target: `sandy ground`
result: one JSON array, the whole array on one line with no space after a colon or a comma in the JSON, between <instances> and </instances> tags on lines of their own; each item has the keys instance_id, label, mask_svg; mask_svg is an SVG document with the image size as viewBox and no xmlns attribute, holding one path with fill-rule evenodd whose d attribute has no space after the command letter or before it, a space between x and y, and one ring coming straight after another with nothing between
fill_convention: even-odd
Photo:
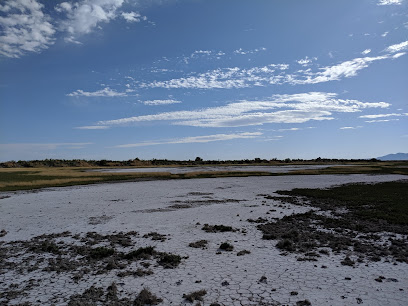
<instances>
[{"instance_id":1,"label":"sandy ground","mask_svg":"<svg viewBox=\"0 0 408 306\"><path fill-rule=\"evenodd\" d=\"M134 299L143 288L147 288L158 297L163 299L162 305L177 305L192 304L184 299L183 295L202 289L207 290L200 305L215 303L222 305L293 305L307 299L313 305L408 305L408 267L406 263L380 262L366 262L353 267L340 264L345 254L331 254L319 257L318 261L298 261L296 254L281 255L274 240L261 240L262 234L248 219L266 218L273 219L296 213L309 211L308 207L283 204L275 200L266 200L261 194L273 195L276 190L286 190L298 187L318 188L353 182L376 182L402 179L407 177L395 175L324 175L318 176L294 176L202 179L103 184L49 189L36 192L2 193L0 201L0 229L8 233L0 238L3 254L0 272L0 305L14 305L26 302L35 305L66 305L74 294L81 294L92 285L105 289L115 281L119 297ZM157 251L180 255L182 259L178 266L170 269L164 267L153 258L142 261L126 262L126 267L104 270L99 274L89 271L76 280L74 276L83 267L79 266L61 271L46 270L50 259L57 257L51 252L35 252L22 246L38 235L59 233L70 232L62 237L46 238L62 245L81 245L80 237L85 237L86 233L93 232L103 235L134 231L139 234L131 237L131 246L115 246L116 250L125 253L140 247L154 246ZM238 231L209 233L202 230L205 223L212 225L224 225L232 227ZM153 274L140 276L132 275L118 277L120 271L133 271L139 268L150 270ZM191 248L188 244L201 240L208 240L207 248ZM219 251L219 245L225 241L234 246L233 251ZM144 235L153 232L165 235L164 239L154 240ZM251 252L240 256L236 254L243 249ZM91 247L103 246L107 243L103 240Z\"/></svg>"}]
</instances>

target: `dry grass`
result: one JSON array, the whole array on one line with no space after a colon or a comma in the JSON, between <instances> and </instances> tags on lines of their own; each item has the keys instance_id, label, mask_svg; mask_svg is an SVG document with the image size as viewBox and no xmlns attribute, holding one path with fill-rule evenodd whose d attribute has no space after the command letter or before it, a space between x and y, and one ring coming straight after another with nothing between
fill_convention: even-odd
<instances>
[{"instance_id":1,"label":"dry grass","mask_svg":"<svg viewBox=\"0 0 408 306\"><path fill-rule=\"evenodd\" d=\"M188 173L174 174L167 172L123 172L119 173L91 171L101 169L96 167L62 167L20 168L0 168L0 191L28 190L41 188L91 184L100 182L150 180L175 179L211 178L222 177L237 177L260 176L285 175L310 175L333 174L401 174L408 175L408 163L400 162L378 162L372 163L335 166L322 169L302 170L297 170L286 173L276 173L249 171L197 171Z\"/></svg>"},{"instance_id":2,"label":"dry grass","mask_svg":"<svg viewBox=\"0 0 408 306\"><path fill-rule=\"evenodd\" d=\"M287 173L293 175L310 175L333 174L397 174L408 175L408 168L405 166L407 165L401 166L395 163L388 162L384 163L378 163L366 165L362 164L358 165L354 165L346 166L348 165L340 166L334 166L326 168L320 169L295 170Z\"/></svg>"},{"instance_id":3,"label":"dry grass","mask_svg":"<svg viewBox=\"0 0 408 306\"><path fill-rule=\"evenodd\" d=\"M172 178L170 173L166 172L146 173L127 172L121 173L93 172L88 170L92 170L95 168L72 168L63 167L59 168L20 168L16 169L4 168L0 169L0 191L8 191L34 189L49 187L66 186L88 184L100 182L127 180L133 180L150 178L157 179L164 179Z\"/></svg>"}]
</instances>

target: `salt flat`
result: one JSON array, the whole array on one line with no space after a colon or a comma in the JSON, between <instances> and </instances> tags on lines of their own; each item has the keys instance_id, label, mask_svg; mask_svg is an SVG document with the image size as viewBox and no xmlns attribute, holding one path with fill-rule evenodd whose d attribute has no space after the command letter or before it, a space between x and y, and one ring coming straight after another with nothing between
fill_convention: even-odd
<instances>
[{"instance_id":1,"label":"salt flat","mask_svg":"<svg viewBox=\"0 0 408 306\"><path fill-rule=\"evenodd\" d=\"M196 172L200 172L205 171L205 172L226 171L256 172L284 173L297 170L312 170L321 169L338 166L338 165L331 164L329 165L300 165L278 166L224 166L220 165L214 166L208 166L180 167L154 167L132 168L107 168L103 169L91 170L89 171L96 172L120 173L139 172L143 173L160 172L168 172L172 174L176 174ZM349 166L354 166L352 165L346 165Z\"/></svg>"},{"instance_id":2,"label":"salt flat","mask_svg":"<svg viewBox=\"0 0 408 306\"><path fill-rule=\"evenodd\" d=\"M312 175L306 176L249 177L133 182L46 189L38 192L3 193L0 202L0 230L4 229L8 233L0 238L2 251L0 258L4 264L0 267L0 291L11 294L0 296L0 304L17 304L27 302L36 305L66 305L74 294L81 294L92 285L105 289L115 281L119 298L134 299L144 286L158 297L163 299L162 305L182 305L191 303L182 298L184 294L203 289L207 292L203 298L202 305L217 303L224 305L292 305L307 300L313 305L408 305L408 264L381 261L377 262L365 262L353 267L340 264L345 254L331 254L319 257L317 261L298 261L295 254L281 255L274 240L263 240L261 232L248 219L266 218L271 219L308 211L309 207L284 204L272 199L268 200L260 194L274 195L275 190L286 190L294 188L321 188L352 182L381 182L407 178L399 175ZM150 259L128 262L126 267L115 267L94 273L90 271L81 274L80 279L73 277L84 267L79 265L57 271L47 269L56 254L63 259L68 253L53 254L52 250L33 251L20 242L29 241L39 235L67 232L65 235L46 238L62 246L87 244L83 238L90 232L106 235L135 231L139 234L131 236L131 246L115 245L116 251L125 253L140 247L154 246L157 251L180 255L182 259L177 267L167 268ZM209 233L201 229L206 224L231 226L238 231ZM154 274L139 276L133 275L117 276L122 271L133 271L138 268L150 271ZM191 248L188 244L201 240L208 240L207 248ZM227 242L234 246L234 250L230 252L218 250L222 242ZM151 236L142 236L154 232L166 236L162 239L153 240ZM109 245L102 238L94 247ZM236 254L243 249L251 252L242 256ZM15 267L4 262L16 263Z\"/></svg>"}]
</instances>

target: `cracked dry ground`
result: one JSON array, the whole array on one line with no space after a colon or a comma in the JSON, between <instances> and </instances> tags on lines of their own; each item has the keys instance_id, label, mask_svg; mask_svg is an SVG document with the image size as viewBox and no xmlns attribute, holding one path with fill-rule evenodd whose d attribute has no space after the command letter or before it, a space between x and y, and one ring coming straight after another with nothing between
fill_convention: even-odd
<instances>
[{"instance_id":1,"label":"cracked dry ground","mask_svg":"<svg viewBox=\"0 0 408 306\"><path fill-rule=\"evenodd\" d=\"M249 305L407 305L406 293L408 289L407 268L408 250L406 225L384 222L360 221L342 205L295 195L273 193L288 182L284 181L271 192L265 193L270 185L265 178L252 181L247 178L200 182L200 187L189 181L156 206L148 205L135 208L132 202L136 193L124 194L112 200L112 186L106 188L111 197L105 204L100 202L88 213L83 212L83 225L69 228L62 223L61 228L70 230L20 237L25 239L4 239L18 236L11 226L1 230L0 255L0 304L9 305ZM60 203L49 206L51 210L60 208ZM95 213L95 207L99 206L104 213ZM47 190L36 195L46 198ZM322 181L319 187L328 187Z\"/></svg>"}]
</instances>

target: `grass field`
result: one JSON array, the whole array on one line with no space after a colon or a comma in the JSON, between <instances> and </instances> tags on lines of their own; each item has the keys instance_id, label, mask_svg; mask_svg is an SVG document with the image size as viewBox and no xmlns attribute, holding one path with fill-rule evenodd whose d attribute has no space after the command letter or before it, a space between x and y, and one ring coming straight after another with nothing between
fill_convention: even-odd
<instances>
[{"instance_id":1,"label":"grass field","mask_svg":"<svg viewBox=\"0 0 408 306\"><path fill-rule=\"evenodd\" d=\"M347 166L334 166L322 169L304 170L297 170L286 173L277 173L246 171L215 171L207 172L202 170L193 172L178 174L172 174L168 172L124 172L120 173L89 171L97 168L83 167L54 167L32 168L0 168L0 191L11 191L37 189L41 188L80 185L103 182L147 180L176 179L208 178L225 177L260 176L291 175L311 175L334 174L399 174L408 175L408 163L400 162L378 162L376 163L371 163Z\"/></svg>"},{"instance_id":2,"label":"grass field","mask_svg":"<svg viewBox=\"0 0 408 306\"><path fill-rule=\"evenodd\" d=\"M221 177L257 176L270 175L270 173L262 172L240 172L220 171L206 172L200 171L181 174L172 174L168 172L157 172L135 173L137 172L121 173L89 172L90 168L70 168L65 167L61 168L38 168L20 169L0 169L0 191L11 191L37 189L49 187L56 187L81 185L104 182L126 181L149 180L176 179L206 178Z\"/></svg>"}]
</instances>

